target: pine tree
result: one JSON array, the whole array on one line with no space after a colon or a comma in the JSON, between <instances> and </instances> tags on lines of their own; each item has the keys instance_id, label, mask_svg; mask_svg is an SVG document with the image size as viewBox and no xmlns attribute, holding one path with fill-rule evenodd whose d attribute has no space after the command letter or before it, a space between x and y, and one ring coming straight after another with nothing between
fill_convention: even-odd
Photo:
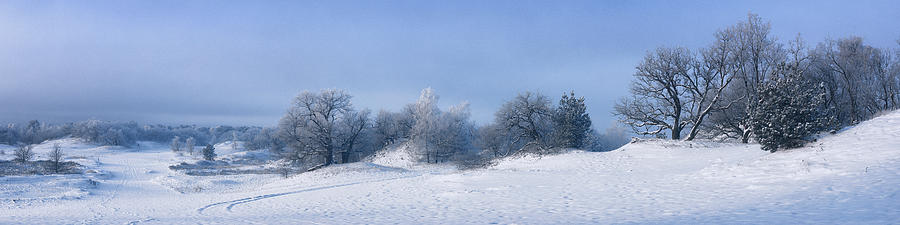
<instances>
[{"instance_id":1,"label":"pine tree","mask_svg":"<svg viewBox=\"0 0 900 225\"><path fill-rule=\"evenodd\" d=\"M582 148L584 147L591 128L591 121L586 109L584 97L576 97L574 92L570 92L568 96L564 94L561 98L557 109L554 113L552 119L554 123L555 135L555 143L557 147L568 148Z\"/></svg>"},{"instance_id":2,"label":"pine tree","mask_svg":"<svg viewBox=\"0 0 900 225\"><path fill-rule=\"evenodd\" d=\"M804 144L804 138L829 128L833 120L830 111L825 105L825 93L822 87L803 77L800 70L793 66L782 65L777 68L775 79L758 88L759 99L755 108L751 113L750 120L754 136L761 145L763 150L774 152L781 149L800 147Z\"/></svg>"},{"instance_id":3,"label":"pine tree","mask_svg":"<svg viewBox=\"0 0 900 225\"><path fill-rule=\"evenodd\" d=\"M202 149L202 153L204 160L213 161L216 156L215 149L212 145L208 144L205 148Z\"/></svg>"}]
</instances>

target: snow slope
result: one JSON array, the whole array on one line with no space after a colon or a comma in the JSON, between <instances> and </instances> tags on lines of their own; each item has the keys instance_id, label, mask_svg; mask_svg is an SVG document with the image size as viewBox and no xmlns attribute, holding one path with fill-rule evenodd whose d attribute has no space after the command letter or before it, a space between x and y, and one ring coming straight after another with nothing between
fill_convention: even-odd
<instances>
[{"instance_id":1,"label":"snow slope","mask_svg":"<svg viewBox=\"0 0 900 225\"><path fill-rule=\"evenodd\" d=\"M167 170L167 166L185 160L161 146L142 145L141 150L115 149L74 144L65 147L76 155L99 162L87 165L105 176L93 176L99 183L76 197L54 197L28 201L12 201L8 199L48 196L68 196L66 190L34 192L0 192L0 223L101 224L145 223L158 224L218 224L289 223L296 224L391 223L410 224L433 223L456 224L516 223L523 224L668 223L706 224L739 223L789 223L900 224L900 112L894 112L821 139L807 147L784 152L770 153L760 150L758 145L706 142L687 142L652 140L629 144L615 151L599 153L576 151L553 156L535 157L529 156L505 159L489 169L458 171L451 165L418 165L409 160L408 150L399 147L364 162L338 165L286 178L275 175L234 175L194 177ZM40 177L1 177L0 190L18 185L80 188L79 184L63 184L66 178Z\"/></svg>"}]
</instances>

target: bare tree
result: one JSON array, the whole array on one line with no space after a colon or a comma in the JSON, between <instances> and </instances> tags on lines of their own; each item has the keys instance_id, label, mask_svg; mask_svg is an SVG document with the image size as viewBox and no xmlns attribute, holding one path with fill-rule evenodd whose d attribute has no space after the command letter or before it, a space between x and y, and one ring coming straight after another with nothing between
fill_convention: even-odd
<instances>
[{"instance_id":1,"label":"bare tree","mask_svg":"<svg viewBox=\"0 0 900 225\"><path fill-rule=\"evenodd\" d=\"M540 152L551 147L550 135L552 131L552 119L553 110L549 99L544 95L531 92L525 92L519 94L511 100L505 103L495 114L495 123L502 127L503 130L515 138L513 142L516 151L529 146L535 146Z\"/></svg>"},{"instance_id":2,"label":"bare tree","mask_svg":"<svg viewBox=\"0 0 900 225\"><path fill-rule=\"evenodd\" d=\"M898 81L895 74L897 70L890 67L894 64L890 54L883 50L864 44L861 37L851 37L843 39L827 41L816 48L816 59L813 77L824 83L827 89L828 104L834 108L839 121L844 121L844 125L853 124L871 117L880 111L897 108Z\"/></svg>"},{"instance_id":3,"label":"bare tree","mask_svg":"<svg viewBox=\"0 0 900 225\"><path fill-rule=\"evenodd\" d=\"M478 133L478 137L475 145L482 149L483 153L495 158L507 156L514 151L512 144L515 140L515 138L510 136L504 127L496 123L480 127L477 131Z\"/></svg>"},{"instance_id":4,"label":"bare tree","mask_svg":"<svg viewBox=\"0 0 900 225\"><path fill-rule=\"evenodd\" d=\"M48 154L48 158L49 160L52 164L55 172L59 172L60 168L62 165L64 154L61 147L58 143L55 143L52 148L50 152Z\"/></svg>"},{"instance_id":5,"label":"bare tree","mask_svg":"<svg viewBox=\"0 0 900 225\"><path fill-rule=\"evenodd\" d=\"M772 77L777 65L785 61L785 51L780 43L770 35L772 25L758 16L758 15L750 13L746 20L719 32L719 36L731 37L733 41L726 42L726 46L734 55L732 62L735 70L734 78L736 82L729 87L725 94L728 104L733 105L728 110L717 110L714 122L718 131L725 136L738 138L745 143L749 141L752 131L749 121L749 116L753 109L754 105L758 100L757 89ZM733 102L738 100L742 102Z\"/></svg>"},{"instance_id":6,"label":"bare tree","mask_svg":"<svg viewBox=\"0 0 900 225\"><path fill-rule=\"evenodd\" d=\"M377 115L374 122L374 134L376 141L376 148L381 148L395 143L402 139L408 139L414 122L412 117L412 113L399 112L399 113L390 112L382 110Z\"/></svg>"},{"instance_id":7,"label":"bare tree","mask_svg":"<svg viewBox=\"0 0 900 225\"><path fill-rule=\"evenodd\" d=\"M689 92L684 84L692 63L691 53L686 49L682 48L659 48L652 52L648 53L640 64L636 67L637 71L634 75L636 79L632 84L631 92L633 96L623 100L615 106L615 114L622 118L622 122L630 126L637 134L648 135L658 134L669 129L671 133L671 139L676 140L681 138L682 130L691 123L686 112L689 101Z\"/></svg>"},{"instance_id":8,"label":"bare tree","mask_svg":"<svg viewBox=\"0 0 900 225\"><path fill-rule=\"evenodd\" d=\"M279 125L282 135L287 143L295 152L295 157L302 158L307 155L316 155L324 158L323 167L334 163L334 155L336 148L340 147L337 138L336 126L338 121L345 117L352 109L350 100L352 96L341 90L327 89L317 93L305 91L296 97L287 113L282 119Z\"/></svg>"},{"instance_id":9,"label":"bare tree","mask_svg":"<svg viewBox=\"0 0 900 225\"><path fill-rule=\"evenodd\" d=\"M366 135L366 131L370 128L371 124L369 117L370 117L371 111L366 109L361 111L349 111L345 117L340 122L338 137L339 137L340 148L342 155L341 163L347 163L351 154L355 153L358 154L362 152L361 144L363 140L362 136Z\"/></svg>"},{"instance_id":10,"label":"bare tree","mask_svg":"<svg viewBox=\"0 0 900 225\"><path fill-rule=\"evenodd\" d=\"M14 161L18 162L23 163L30 161L34 157L35 153L33 151L33 145L22 145L20 146L14 150Z\"/></svg>"},{"instance_id":11,"label":"bare tree","mask_svg":"<svg viewBox=\"0 0 900 225\"><path fill-rule=\"evenodd\" d=\"M718 124L713 123L713 126L706 126L705 119L711 114L729 109L742 98L731 99L727 99L727 89L733 80L738 69L735 62L739 53L734 47L735 43L738 39L736 33L728 30L724 30L715 33L716 40L711 46L705 49L701 50L700 59L694 60L692 71L688 73L684 80L686 81L684 86L690 94L690 101L689 108L691 128L686 140L693 140L699 133L702 128L716 128Z\"/></svg>"}]
</instances>

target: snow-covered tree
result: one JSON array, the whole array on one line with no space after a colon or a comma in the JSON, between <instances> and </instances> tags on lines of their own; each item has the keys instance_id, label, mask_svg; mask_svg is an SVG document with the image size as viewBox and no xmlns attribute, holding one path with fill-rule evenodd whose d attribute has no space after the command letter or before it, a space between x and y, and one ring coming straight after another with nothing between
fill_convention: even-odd
<instances>
[{"instance_id":1,"label":"snow-covered tree","mask_svg":"<svg viewBox=\"0 0 900 225\"><path fill-rule=\"evenodd\" d=\"M637 134L646 135L660 134L668 129L673 140L681 139L682 130L691 123L687 112L690 101L689 92L685 86L685 79L690 71L693 59L691 53L685 48L659 48L652 52L648 53L637 67L634 75L636 79L633 83L630 91L632 95L630 98L625 98L615 105L615 115L619 116L624 124L629 125Z\"/></svg>"},{"instance_id":2,"label":"snow-covered tree","mask_svg":"<svg viewBox=\"0 0 900 225\"><path fill-rule=\"evenodd\" d=\"M734 68L733 80L723 93L720 106L725 105L729 106L712 112L709 119L713 126L709 126L716 134L728 137L734 137L745 143L749 141L752 133L749 123L749 115L753 112L755 104L758 100L757 92L758 87L766 83L773 73L777 65L783 63L786 58L786 52L782 44L777 42L776 38L771 35L771 24L755 14L750 13L746 20L731 26L717 33L717 43L713 45L723 45L731 56L717 55L713 57L729 60L728 64ZM720 50L714 50L720 53L727 53Z\"/></svg>"},{"instance_id":3,"label":"snow-covered tree","mask_svg":"<svg viewBox=\"0 0 900 225\"><path fill-rule=\"evenodd\" d=\"M8 145L15 145L19 143L19 134L16 127L16 124L12 123L8 124L4 127L0 127L0 143L4 143Z\"/></svg>"},{"instance_id":4,"label":"snow-covered tree","mask_svg":"<svg viewBox=\"0 0 900 225\"><path fill-rule=\"evenodd\" d=\"M238 150L238 137L236 132L234 131L232 131L232 135L231 146L234 151Z\"/></svg>"},{"instance_id":5,"label":"snow-covered tree","mask_svg":"<svg viewBox=\"0 0 900 225\"><path fill-rule=\"evenodd\" d=\"M360 155L367 151L373 144L368 142L367 136L370 130L371 125L370 118L371 111L367 110L357 111L353 110L348 112L346 116L340 121L337 130L338 135L337 137L342 158L340 163L346 163L353 159L349 157L354 154Z\"/></svg>"},{"instance_id":6,"label":"snow-covered tree","mask_svg":"<svg viewBox=\"0 0 900 225\"><path fill-rule=\"evenodd\" d=\"M23 132L24 142L29 145L32 144L38 144L44 140L44 138L42 134L42 130L43 126L38 120L32 120L28 122L25 128L25 131Z\"/></svg>"},{"instance_id":7,"label":"snow-covered tree","mask_svg":"<svg viewBox=\"0 0 900 225\"><path fill-rule=\"evenodd\" d=\"M212 144L207 144L201 151L201 152L203 156L204 160L211 161L213 161L214 160L216 156L215 149Z\"/></svg>"},{"instance_id":8,"label":"snow-covered tree","mask_svg":"<svg viewBox=\"0 0 900 225\"><path fill-rule=\"evenodd\" d=\"M519 94L511 100L503 104L499 110L495 113L495 123L502 127L503 131L507 133L514 138L512 145L513 152L527 148L528 151L541 152L548 150L552 147L552 138L551 134L553 130L552 117L553 112L550 101L545 95L531 92L525 92Z\"/></svg>"},{"instance_id":9,"label":"snow-covered tree","mask_svg":"<svg viewBox=\"0 0 900 225\"><path fill-rule=\"evenodd\" d=\"M851 125L870 118L879 112L898 108L900 89L900 81L898 77L900 70L896 68L897 64L888 50L879 49L865 44L861 37L851 37L842 39L826 41L815 49L812 78L825 84L827 104L833 107L839 121L844 125Z\"/></svg>"},{"instance_id":10,"label":"snow-covered tree","mask_svg":"<svg viewBox=\"0 0 900 225\"><path fill-rule=\"evenodd\" d=\"M170 149L174 152L178 152L181 151L182 144L180 138L181 137L175 136L171 141L170 145Z\"/></svg>"},{"instance_id":11,"label":"snow-covered tree","mask_svg":"<svg viewBox=\"0 0 900 225\"><path fill-rule=\"evenodd\" d=\"M415 147L423 161L431 163L443 162L449 160L453 155L465 152L471 149L471 145L474 134L474 127L469 119L470 116L467 102L452 107L446 112L441 111L437 105L439 97L435 94L433 89L427 88L422 91L418 101L408 108L412 109L411 114L414 122L410 133L410 139L408 143Z\"/></svg>"},{"instance_id":12,"label":"snow-covered tree","mask_svg":"<svg viewBox=\"0 0 900 225\"><path fill-rule=\"evenodd\" d=\"M248 150L255 150L268 149L274 153L278 154L282 153L282 144L278 137L277 129L269 128L262 128L259 132L250 139L244 143L244 147Z\"/></svg>"},{"instance_id":13,"label":"snow-covered tree","mask_svg":"<svg viewBox=\"0 0 900 225\"><path fill-rule=\"evenodd\" d=\"M791 148L802 146L806 137L829 128L832 121L830 111L825 103L825 94L822 87L802 77L802 71L791 65L782 64L775 72L776 76L771 82L759 87L759 99L755 105L756 109L750 116L750 122L754 135L764 150L775 152L780 149Z\"/></svg>"},{"instance_id":14,"label":"snow-covered tree","mask_svg":"<svg viewBox=\"0 0 900 225\"><path fill-rule=\"evenodd\" d=\"M337 127L339 122L352 110L350 101L352 97L342 90L326 89L318 93L306 91L297 96L286 114L279 123L280 134L287 146L293 150L293 159L300 159L313 154L324 159L323 166L329 165L335 162L334 157L335 151L339 148Z\"/></svg>"},{"instance_id":15,"label":"snow-covered tree","mask_svg":"<svg viewBox=\"0 0 900 225\"><path fill-rule=\"evenodd\" d=\"M192 137L188 137L185 141L186 149L189 155L193 155L193 151L196 144L195 141L194 137L190 136Z\"/></svg>"},{"instance_id":16,"label":"snow-covered tree","mask_svg":"<svg viewBox=\"0 0 900 225\"><path fill-rule=\"evenodd\" d=\"M482 150L482 154L492 158L505 157L519 149L512 145L516 139L511 133L506 130L505 127L495 123L493 123L480 127L477 131L477 137L475 145Z\"/></svg>"},{"instance_id":17,"label":"snow-covered tree","mask_svg":"<svg viewBox=\"0 0 900 225\"><path fill-rule=\"evenodd\" d=\"M584 97L576 97L573 91L569 95L563 94L560 100L557 108L552 117L554 124L554 141L556 147L567 148L581 148L585 147L586 141L591 129L591 120L586 110L585 101Z\"/></svg>"},{"instance_id":18,"label":"snow-covered tree","mask_svg":"<svg viewBox=\"0 0 900 225\"><path fill-rule=\"evenodd\" d=\"M707 117L714 113L730 109L739 99L726 99L727 89L734 78L737 71L737 66L735 62L737 57L737 52L731 45L737 38L735 33L726 31L717 32L715 42L710 46L700 51L699 59L693 60L692 69L684 78L684 87L688 91L689 101L687 110L691 127L685 140L691 141L699 135L702 128L710 128L714 131L717 126L705 126Z\"/></svg>"},{"instance_id":19,"label":"snow-covered tree","mask_svg":"<svg viewBox=\"0 0 900 225\"><path fill-rule=\"evenodd\" d=\"M373 132L376 148L380 149L387 146L409 138L414 122L412 114L412 107L406 107L403 112L391 112L382 110L376 115L373 127Z\"/></svg>"},{"instance_id":20,"label":"snow-covered tree","mask_svg":"<svg viewBox=\"0 0 900 225\"><path fill-rule=\"evenodd\" d=\"M426 162L436 161L437 147L433 144L435 139L440 135L439 128L440 111L437 105L438 97L431 88L427 88L421 91L420 97L413 106L413 114L414 124L411 130L411 142L423 157Z\"/></svg>"}]
</instances>

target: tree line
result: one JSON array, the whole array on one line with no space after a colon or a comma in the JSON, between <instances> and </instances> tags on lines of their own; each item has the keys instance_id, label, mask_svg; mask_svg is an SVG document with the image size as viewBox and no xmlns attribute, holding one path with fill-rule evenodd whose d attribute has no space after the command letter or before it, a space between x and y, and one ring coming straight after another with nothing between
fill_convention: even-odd
<instances>
[{"instance_id":1,"label":"tree line","mask_svg":"<svg viewBox=\"0 0 900 225\"><path fill-rule=\"evenodd\" d=\"M161 143L169 142L177 137L181 139L192 139L195 144L214 144L232 140L251 142L245 146L249 149L262 149L270 147L261 141L254 142L255 139L265 139L267 135L271 135L275 132L273 128L268 128L249 126L221 126L209 127L190 125L171 126L167 125L141 125L135 122L116 122L92 120L58 124L43 123L35 119L23 124L9 124L4 127L0 126L0 143L10 145L29 145L41 143L45 141L67 137L79 138L87 142L101 145L124 146L131 147L136 145L138 141L151 141Z\"/></svg>"},{"instance_id":2,"label":"tree line","mask_svg":"<svg viewBox=\"0 0 900 225\"><path fill-rule=\"evenodd\" d=\"M753 138L762 144L764 150L773 150L800 146L805 138L818 132L831 131L869 119L881 112L898 108L900 89L900 52L873 47L864 43L861 37L851 37L825 41L811 49L799 36L785 44L771 34L771 24L754 14L749 14L747 20L715 32L713 44L695 51L680 47L662 47L648 53L637 65L629 96L615 105L615 114L638 134L668 136L672 139L692 140L698 137L732 139L747 143Z\"/></svg>"},{"instance_id":3,"label":"tree line","mask_svg":"<svg viewBox=\"0 0 900 225\"><path fill-rule=\"evenodd\" d=\"M351 103L352 96L344 90L327 89L316 92L305 91L294 98L289 109L279 123L277 133L271 141L280 143L275 145L285 147L277 149L283 157L295 162L315 168L332 164L355 161L391 146L406 145L422 162L435 163L454 161L478 161L510 155L519 152L546 153L568 148L575 148L595 151L610 150L627 143L627 133L611 131L604 135L593 129L584 102L584 97L578 97L572 92L562 95L557 105L552 104L549 97L538 93L525 92L508 101L496 112L494 122L479 127L472 121L468 103L464 102L445 109L438 107L439 97L432 88L425 88L417 101L406 105L399 113L382 110L372 117L370 109L355 109Z\"/></svg>"}]
</instances>

